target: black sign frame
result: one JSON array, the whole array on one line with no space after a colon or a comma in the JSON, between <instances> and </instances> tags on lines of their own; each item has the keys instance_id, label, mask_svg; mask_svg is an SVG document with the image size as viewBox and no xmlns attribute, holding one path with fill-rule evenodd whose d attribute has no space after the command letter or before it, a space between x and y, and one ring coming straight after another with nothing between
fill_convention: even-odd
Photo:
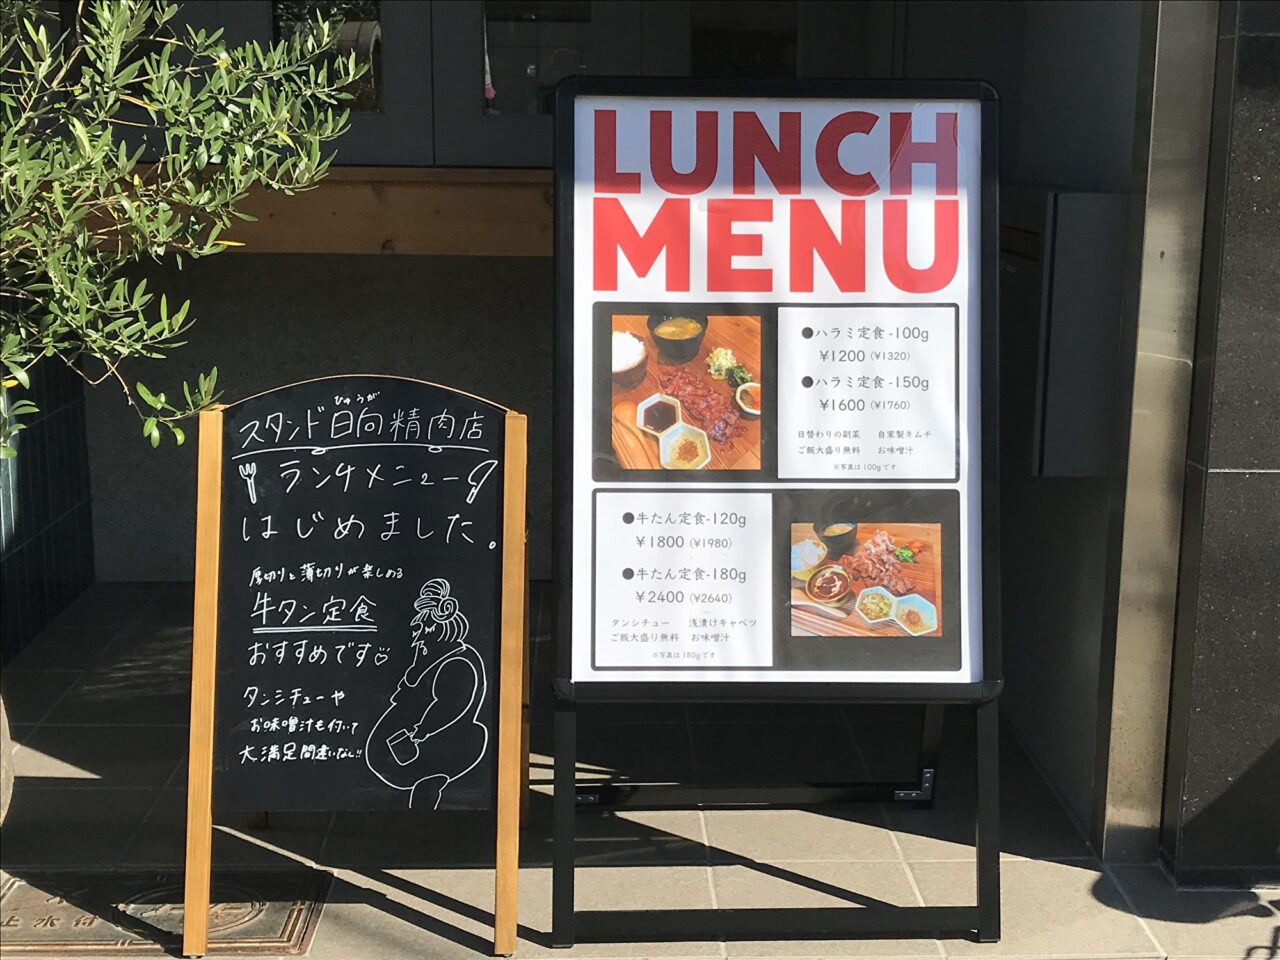
<instances>
[{"instance_id":1,"label":"black sign frame","mask_svg":"<svg viewBox=\"0 0 1280 960\"><path fill-rule=\"evenodd\" d=\"M997 93L984 81L908 80L696 80L623 77L573 77L556 90L554 147L556 294L553 442L553 565L558 585L552 632L556 644L554 753L555 757L552 945L571 948L577 941L649 941L660 928L673 939L726 938L760 939L902 934L946 935L949 931L991 943L1000 939L998 698L1002 688L999 527L1000 477L998 246L999 125ZM573 488L574 330L574 272L575 100L587 96L647 98L772 98L826 100L888 99L977 101L980 105L981 131L979 290L981 526L982 671L978 681L949 683L888 682L572 681ZM574 902L577 729L576 705L581 702L811 702L920 704L935 713L943 703L972 706L976 736L977 811L974 818L978 902L972 907L802 910L668 911L576 911Z\"/></svg>"},{"instance_id":2,"label":"black sign frame","mask_svg":"<svg viewBox=\"0 0 1280 960\"><path fill-rule=\"evenodd\" d=\"M981 81L828 80L740 81L581 77L567 79L557 90L555 152L555 305L553 450L553 565L558 585L553 630L556 646L555 690L560 698L578 702L751 701L817 701L911 703L982 703L997 697L1002 687L1000 616L999 496L998 270L999 101L992 87ZM979 295L982 576L982 677L978 681L949 683L862 682L572 681L573 499L574 319L574 103L579 96L614 96L663 98L774 98L828 100L887 99L980 101L981 114L981 248L979 252Z\"/></svg>"}]
</instances>

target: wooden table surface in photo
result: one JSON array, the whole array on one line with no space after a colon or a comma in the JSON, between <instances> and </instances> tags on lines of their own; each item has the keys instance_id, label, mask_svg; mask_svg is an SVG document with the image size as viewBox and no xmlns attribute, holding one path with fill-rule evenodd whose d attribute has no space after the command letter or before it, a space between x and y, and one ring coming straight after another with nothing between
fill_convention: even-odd
<instances>
[{"instance_id":1,"label":"wooden table surface in photo","mask_svg":"<svg viewBox=\"0 0 1280 960\"><path fill-rule=\"evenodd\" d=\"M758 381L761 375L760 317L709 315L706 334L695 358L683 364L669 364L662 361L647 325L648 315L615 315L612 319L612 331L632 333L645 343L648 355L644 378L635 388L623 389L614 383L612 389L612 430L614 451L622 467L628 469L661 469L657 438L637 427L633 408L654 394L662 392L661 379L684 369L712 384L714 389L723 390L730 403L734 403L733 391L727 381L714 381L709 376L706 360L712 350L722 346L732 351L739 364L746 368ZM745 428L739 437L726 445L709 439L711 459L705 470L758 470L761 466L761 419L742 416L738 422ZM772 399L765 393L764 403ZM685 421L694 422L685 414Z\"/></svg>"},{"instance_id":2,"label":"wooden table surface in photo","mask_svg":"<svg viewBox=\"0 0 1280 960\"><path fill-rule=\"evenodd\" d=\"M857 546L851 548L850 555L879 530L887 532L899 547L917 539L925 544L917 563L901 563L901 573L912 584L912 590L933 604L937 612L939 629L942 622L942 609L940 593L941 557L940 526L934 524L889 523L860 523L857 527ZM791 611L792 636L870 636L903 637L911 635L892 620L877 624L868 624L855 609L857 594L870 584L854 579L851 596L838 606L828 608L835 614L842 614L842 620L804 607L793 607ZM810 539L821 542L812 524L792 524L791 545ZM792 578L791 601L814 605L814 601L806 594L803 581Z\"/></svg>"}]
</instances>

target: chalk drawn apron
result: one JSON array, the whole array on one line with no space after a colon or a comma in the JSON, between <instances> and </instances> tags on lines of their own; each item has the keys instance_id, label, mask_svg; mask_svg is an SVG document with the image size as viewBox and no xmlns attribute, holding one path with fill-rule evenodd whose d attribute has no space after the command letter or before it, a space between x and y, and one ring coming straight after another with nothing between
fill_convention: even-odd
<instances>
[{"instance_id":1,"label":"chalk drawn apron","mask_svg":"<svg viewBox=\"0 0 1280 960\"><path fill-rule=\"evenodd\" d=\"M486 690L484 666L477 652L470 645L462 644L445 653L425 668L415 683L410 683L406 672L391 699L391 705L375 725L366 744L366 760L370 769L387 784L398 789L411 789L426 777L445 776L451 781L463 775L479 763L487 747L488 731L479 718ZM443 727L432 732L433 719L427 714L437 699L435 685L445 666L459 661L469 667L475 677L468 704L459 714L450 716ZM429 734L419 739L417 728L422 723Z\"/></svg>"}]
</instances>

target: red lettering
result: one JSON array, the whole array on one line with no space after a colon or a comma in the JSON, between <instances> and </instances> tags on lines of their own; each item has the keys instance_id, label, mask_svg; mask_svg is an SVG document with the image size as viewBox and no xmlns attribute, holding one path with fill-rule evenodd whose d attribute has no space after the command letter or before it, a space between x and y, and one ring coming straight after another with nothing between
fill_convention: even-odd
<instances>
[{"instance_id":1,"label":"red lettering","mask_svg":"<svg viewBox=\"0 0 1280 960\"><path fill-rule=\"evenodd\" d=\"M865 196L875 192L879 186L874 176L868 172L854 173L847 171L841 163L839 156L840 147L846 138L855 134L869 134L874 128L879 118L873 114L861 111L852 111L840 114L830 120L819 135L816 146L816 165L823 180L836 191L851 196Z\"/></svg>"},{"instance_id":2,"label":"red lettering","mask_svg":"<svg viewBox=\"0 0 1280 960\"><path fill-rule=\"evenodd\" d=\"M680 173L674 169L672 145L672 111L652 111L650 117L650 161L652 173L657 186L666 192L679 195L692 195L705 191L715 179L718 161L718 143L717 114L713 111L698 111L696 115L695 146L695 164L689 173Z\"/></svg>"},{"instance_id":3,"label":"red lettering","mask_svg":"<svg viewBox=\"0 0 1280 960\"><path fill-rule=\"evenodd\" d=\"M912 140L912 117L911 113L893 112L890 116L890 194L905 195L912 193L912 166L918 163L933 163L936 170L936 193L940 195L955 195L957 191L957 115L953 113L938 113L935 119L935 139L932 143Z\"/></svg>"},{"instance_id":4,"label":"red lettering","mask_svg":"<svg viewBox=\"0 0 1280 960\"><path fill-rule=\"evenodd\" d=\"M793 292L812 292L814 288L814 255L820 259L841 292L864 292L866 288L865 275L865 200L842 200L840 235L835 234L815 201L803 199L790 201L790 287Z\"/></svg>"},{"instance_id":5,"label":"red lettering","mask_svg":"<svg viewBox=\"0 0 1280 960\"><path fill-rule=\"evenodd\" d=\"M646 276L653 267L660 253L665 251L666 289L673 292L690 290L690 209L689 200L665 199L649 226L643 233L638 232L618 199L598 196L594 201L594 235L593 254L595 291L612 291L618 288L618 251L624 255L638 277Z\"/></svg>"},{"instance_id":6,"label":"red lettering","mask_svg":"<svg viewBox=\"0 0 1280 960\"><path fill-rule=\"evenodd\" d=\"M618 172L617 167L617 116L615 110L596 110L594 114L595 122L594 142L595 164L595 193L640 193L640 173Z\"/></svg>"},{"instance_id":7,"label":"red lettering","mask_svg":"<svg viewBox=\"0 0 1280 960\"><path fill-rule=\"evenodd\" d=\"M756 165L757 161L779 194L796 194L800 193L801 163L800 155L801 115L797 112L782 112L779 117L779 139L777 145L773 142L757 114L750 112L733 112L733 193L738 194L753 194L755 190Z\"/></svg>"},{"instance_id":8,"label":"red lettering","mask_svg":"<svg viewBox=\"0 0 1280 960\"><path fill-rule=\"evenodd\" d=\"M933 200L934 216L934 253L931 265L924 269L915 269L908 261L907 213L909 201L886 199L883 204L885 269L890 282L900 290L910 293L933 293L946 287L954 278L958 262L959 234L959 200Z\"/></svg>"},{"instance_id":9,"label":"red lettering","mask_svg":"<svg viewBox=\"0 0 1280 960\"><path fill-rule=\"evenodd\" d=\"M712 291L768 291L772 289L772 271L768 269L753 269L733 268L732 261L735 256L760 256L763 248L763 237L759 234L734 234L733 225L739 222L769 222L773 219L772 199L719 199L708 201L707 254L707 290Z\"/></svg>"}]
</instances>

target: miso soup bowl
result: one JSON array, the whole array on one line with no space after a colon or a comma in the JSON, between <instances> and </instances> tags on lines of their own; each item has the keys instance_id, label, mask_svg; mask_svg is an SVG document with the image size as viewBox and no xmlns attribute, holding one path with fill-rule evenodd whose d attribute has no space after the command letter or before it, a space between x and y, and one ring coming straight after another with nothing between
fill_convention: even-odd
<instances>
[{"instance_id":1,"label":"miso soup bowl","mask_svg":"<svg viewBox=\"0 0 1280 960\"><path fill-rule=\"evenodd\" d=\"M706 335L709 324L707 315L675 314L655 314L648 317L647 326L657 348L660 361L670 364L686 363L694 359L698 354ZM701 331L693 337L677 339L664 338L657 333L658 328L666 321L680 318L689 319L701 325Z\"/></svg>"},{"instance_id":2,"label":"miso soup bowl","mask_svg":"<svg viewBox=\"0 0 1280 960\"><path fill-rule=\"evenodd\" d=\"M827 548L831 557L838 557L856 552L858 546L857 539L858 524L854 521L837 519L829 522L817 529L818 536ZM829 533L828 529L838 524L847 524L850 528L843 532Z\"/></svg>"}]
</instances>

